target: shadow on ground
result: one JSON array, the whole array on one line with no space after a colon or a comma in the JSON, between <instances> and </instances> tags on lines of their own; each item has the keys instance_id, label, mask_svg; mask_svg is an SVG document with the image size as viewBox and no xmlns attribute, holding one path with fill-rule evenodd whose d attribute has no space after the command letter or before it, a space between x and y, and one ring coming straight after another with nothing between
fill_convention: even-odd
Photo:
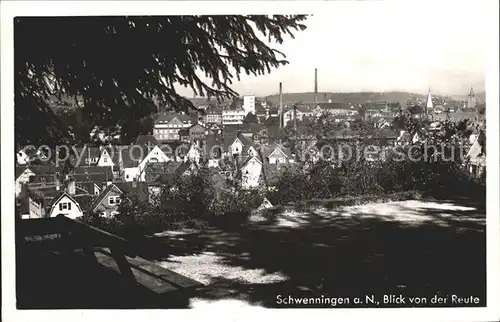
<instances>
[{"instance_id":1,"label":"shadow on ground","mask_svg":"<svg viewBox=\"0 0 500 322\"><path fill-rule=\"evenodd\" d=\"M262 269L264 274L278 273L286 277L284 281L264 284L235 277L230 278L208 271L210 278L207 288L198 294L198 298L212 300L235 298L266 307L284 307L276 303L277 295L341 297L352 297L374 294L380 297L385 294L402 294L406 296L424 296L429 298L435 295L450 296L454 294L465 297L476 296L481 300L480 305L486 305L486 288L485 212L483 203L464 198L457 200L418 202L417 206L406 203L396 203L391 206L396 211L384 215L375 206L373 213L356 212L356 207L347 208L339 212L315 210L288 218L289 222L297 221L295 225L287 226L279 225L282 210L268 213L260 222L233 229L223 228L155 238L144 247L144 255L153 260L176 262L180 256L190 256L210 252L216 254L224 265L245 269ZM405 219L404 213L412 214L409 219ZM399 307L392 303L387 307Z\"/></svg>"}]
</instances>

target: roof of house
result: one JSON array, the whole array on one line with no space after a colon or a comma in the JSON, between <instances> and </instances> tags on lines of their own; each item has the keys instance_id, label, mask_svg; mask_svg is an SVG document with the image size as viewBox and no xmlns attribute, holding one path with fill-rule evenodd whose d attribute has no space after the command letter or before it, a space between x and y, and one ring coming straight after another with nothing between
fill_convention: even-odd
<instances>
[{"instance_id":1,"label":"roof of house","mask_svg":"<svg viewBox=\"0 0 500 322\"><path fill-rule=\"evenodd\" d=\"M319 103L315 106L319 106L322 109L330 110L341 109L350 109L350 105L349 103L339 102L332 102L330 103Z\"/></svg>"},{"instance_id":2,"label":"roof of house","mask_svg":"<svg viewBox=\"0 0 500 322\"><path fill-rule=\"evenodd\" d=\"M120 192L124 193L114 184L110 184L95 198L94 199L91 204L91 210L93 211L104 199L108 194L110 191L115 190L119 193Z\"/></svg>"},{"instance_id":3,"label":"roof of house","mask_svg":"<svg viewBox=\"0 0 500 322\"><path fill-rule=\"evenodd\" d=\"M158 145L158 141L156 139L153 135L139 135L136 139L134 143L136 145L143 146L147 146L148 144L152 146L156 146Z\"/></svg>"},{"instance_id":4,"label":"roof of house","mask_svg":"<svg viewBox=\"0 0 500 322\"><path fill-rule=\"evenodd\" d=\"M162 174L169 173L173 173L180 163L172 161L173 162L166 162L150 163L146 164L144 171L145 171L145 181L148 182L153 182L157 181Z\"/></svg>"},{"instance_id":5,"label":"roof of house","mask_svg":"<svg viewBox=\"0 0 500 322\"><path fill-rule=\"evenodd\" d=\"M109 153L114 164L118 165L122 163L124 168L128 168L137 167L142 160L146 158L149 153L154 147L150 146L138 145L129 145L127 146L110 146L106 147L107 152Z\"/></svg>"},{"instance_id":6,"label":"roof of house","mask_svg":"<svg viewBox=\"0 0 500 322\"><path fill-rule=\"evenodd\" d=\"M57 167L53 165L49 164L44 164L46 165L32 165L28 166L31 171L35 174L39 176L43 176L56 174L57 173L61 173L63 169L62 167Z\"/></svg>"},{"instance_id":7,"label":"roof of house","mask_svg":"<svg viewBox=\"0 0 500 322\"><path fill-rule=\"evenodd\" d=\"M74 198L74 197L70 195L70 194L63 190L59 191L58 192L50 201L47 206L47 209L50 209L58 202L64 197L66 197L73 201L74 203L78 204L78 203Z\"/></svg>"},{"instance_id":8,"label":"roof of house","mask_svg":"<svg viewBox=\"0 0 500 322\"><path fill-rule=\"evenodd\" d=\"M75 182L75 186L85 192L92 195L95 195L96 189L96 185L100 188L101 186L93 181L81 181L79 182Z\"/></svg>"},{"instance_id":9,"label":"roof of house","mask_svg":"<svg viewBox=\"0 0 500 322\"><path fill-rule=\"evenodd\" d=\"M203 128L201 129L205 130L205 126L202 125L198 123L197 123L193 125L188 129L188 131L192 131L194 129L199 128Z\"/></svg>"},{"instance_id":10,"label":"roof of house","mask_svg":"<svg viewBox=\"0 0 500 322\"><path fill-rule=\"evenodd\" d=\"M265 160L277 149L281 150L287 157L291 157L291 153L290 149L284 147L284 146L275 143L272 143L268 144L264 144L259 147L260 153L261 154L263 159Z\"/></svg>"},{"instance_id":11,"label":"roof of house","mask_svg":"<svg viewBox=\"0 0 500 322\"><path fill-rule=\"evenodd\" d=\"M189 150L190 146L184 142L178 141L170 141L172 142L165 143L161 145L160 144L160 149L169 157L173 157L175 152L179 153L183 153L185 154Z\"/></svg>"},{"instance_id":12,"label":"roof of house","mask_svg":"<svg viewBox=\"0 0 500 322\"><path fill-rule=\"evenodd\" d=\"M181 162L183 163L174 162L177 164L172 166L173 170L173 171L161 174L157 180L155 181L164 184L170 184L174 182L180 177L188 171L190 170L191 166L188 162Z\"/></svg>"},{"instance_id":13,"label":"roof of house","mask_svg":"<svg viewBox=\"0 0 500 322\"><path fill-rule=\"evenodd\" d=\"M91 204L92 206L93 195L87 194L83 193L85 194L78 194L71 197L78 203L82 212L86 212L86 211L90 210Z\"/></svg>"},{"instance_id":14,"label":"roof of house","mask_svg":"<svg viewBox=\"0 0 500 322\"><path fill-rule=\"evenodd\" d=\"M217 147L225 149L224 146L224 141L221 135L215 134L210 134L206 136L205 141L205 150L208 158L216 157L220 157L220 155L212 155L216 152L214 147Z\"/></svg>"},{"instance_id":15,"label":"roof of house","mask_svg":"<svg viewBox=\"0 0 500 322\"><path fill-rule=\"evenodd\" d=\"M185 173L190 168L190 164L186 162L182 162L169 161L171 162L153 163L148 163L145 168L145 176L146 182L156 182L167 183L172 182L179 176Z\"/></svg>"},{"instance_id":16,"label":"roof of house","mask_svg":"<svg viewBox=\"0 0 500 322\"><path fill-rule=\"evenodd\" d=\"M158 114L154 122L157 123L167 123L176 118L180 121L184 123L194 122L196 117L185 114L172 112L166 112L168 113L164 113Z\"/></svg>"},{"instance_id":17,"label":"roof of house","mask_svg":"<svg viewBox=\"0 0 500 322\"><path fill-rule=\"evenodd\" d=\"M15 169L15 177L16 181L27 169L29 169L28 167L24 166L16 166Z\"/></svg>"},{"instance_id":18,"label":"roof of house","mask_svg":"<svg viewBox=\"0 0 500 322\"><path fill-rule=\"evenodd\" d=\"M110 177L112 178L113 174L112 169L110 166L82 166L80 167L74 167L72 171L72 174L80 175L81 174L85 174L89 175L96 174L106 174Z\"/></svg>"},{"instance_id":19,"label":"roof of house","mask_svg":"<svg viewBox=\"0 0 500 322\"><path fill-rule=\"evenodd\" d=\"M261 124L251 123L242 123L244 124L234 125L225 125L224 128L224 133L258 133L261 129L265 127L265 126Z\"/></svg>"},{"instance_id":20,"label":"roof of house","mask_svg":"<svg viewBox=\"0 0 500 322\"><path fill-rule=\"evenodd\" d=\"M486 146L485 142L486 138L484 131L480 131L476 137L467 154L467 159L468 157L470 161L474 163L480 163L484 161L485 159Z\"/></svg>"},{"instance_id":21,"label":"roof of house","mask_svg":"<svg viewBox=\"0 0 500 322\"><path fill-rule=\"evenodd\" d=\"M117 182L110 184L95 198L93 200L91 204L91 209L94 210L104 199L110 191L114 190L118 193L125 194L123 195L133 194L137 195L141 200L147 200L148 194L148 186L146 182Z\"/></svg>"},{"instance_id":22,"label":"roof of house","mask_svg":"<svg viewBox=\"0 0 500 322\"><path fill-rule=\"evenodd\" d=\"M43 187L33 187L32 185L28 184L27 186L27 190L26 190L29 197L39 200L41 200L44 205L47 205L52 199L53 198L60 195L62 191L57 189L55 186Z\"/></svg>"}]
</instances>

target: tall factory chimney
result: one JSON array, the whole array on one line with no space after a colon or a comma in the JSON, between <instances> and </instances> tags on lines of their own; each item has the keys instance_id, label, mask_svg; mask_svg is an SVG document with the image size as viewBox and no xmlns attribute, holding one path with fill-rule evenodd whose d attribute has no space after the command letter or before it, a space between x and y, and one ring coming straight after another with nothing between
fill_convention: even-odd
<instances>
[{"instance_id":1,"label":"tall factory chimney","mask_svg":"<svg viewBox=\"0 0 500 322\"><path fill-rule=\"evenodd\" d=\"M314 103L317 104L318 102L318 91L317 74L317 69L315 69L315 73L314 86Z\"/></svg>"},{"instance_id":2,"label":"tall factory chimney","mask_svg":"<svg viewBox=\"0 0 500 322\"><path fill-rule=\"evenodd\" d=\"M279 86L279 117L280 127L283 127L284 120L283 117L283 108L282 91L282 84L280 81Z\"/></svg>"}]
</instances>

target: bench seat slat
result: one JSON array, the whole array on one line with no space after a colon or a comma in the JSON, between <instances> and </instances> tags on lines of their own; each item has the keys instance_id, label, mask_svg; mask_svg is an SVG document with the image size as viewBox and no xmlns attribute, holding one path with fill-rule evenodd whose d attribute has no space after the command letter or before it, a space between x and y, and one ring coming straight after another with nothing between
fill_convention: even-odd
<instances>
[{"instance_id":1,"label":"bench seat slat","mask_svg":"<svg viewBox=\"0 0 500 322\"><path fill-rule=\"evenodd\" d=\"M176 291L179 289L166 282L145 273L137 269L132 266L131 270L135 278L137 284L141 285L145 287L158 294L163 294L169 292ZM118 273L121 273L119 268L115 260L111 257L99 251L94 252L97 259L98 263Z\"/></svg>"},{"instance_id":2,"label":"bench seat slat","mask_svg":"<svg viewBox=\"0 0 500 322\"><path fill-rule=\"evenodd\" d=\"M141 268L154 274L159 276L163 279L182 288L195 288L203 286L203 284L199 282L189 278L157 265L157 264L148 261L139 257L133 258L127 258L129 262L136 266Z\"/></svg>"}]
</instances>

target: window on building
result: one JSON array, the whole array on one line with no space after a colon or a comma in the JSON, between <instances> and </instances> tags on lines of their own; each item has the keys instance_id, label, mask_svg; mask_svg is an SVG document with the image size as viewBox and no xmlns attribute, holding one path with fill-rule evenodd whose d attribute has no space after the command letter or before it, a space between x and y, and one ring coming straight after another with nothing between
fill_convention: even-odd
<instances>
[{"instance_id":1,"label":"window on building","mask_svg":"<svg viewBox=\"0 0 500 322\"><path fill-rule=\"evenodd\" d=\"M105 158L102 160L106 163L108 159L106 158Z\"/></svg>"},{"instance_id":2,"label":"window on building","mask_svg":"<svg viewBox=\"0 0 500 322\"><path fill-rule=\"evenodd\" d=\"M121 198L118 196L112 196L108 198L108 204L111 205L117 205L121 203Z\"/></svg>"},{"instance_id":3,"label":"window on building","mask_svg":"<svg viewBox=\"0 0 500 322\"><path fill-rule=\"evenodd\" d=\"M71 210L71 203L69 202L63 202L65 203L60 203L59 206L59 210L62 211L67 210Z\"/></svg>"}]
</instances>

